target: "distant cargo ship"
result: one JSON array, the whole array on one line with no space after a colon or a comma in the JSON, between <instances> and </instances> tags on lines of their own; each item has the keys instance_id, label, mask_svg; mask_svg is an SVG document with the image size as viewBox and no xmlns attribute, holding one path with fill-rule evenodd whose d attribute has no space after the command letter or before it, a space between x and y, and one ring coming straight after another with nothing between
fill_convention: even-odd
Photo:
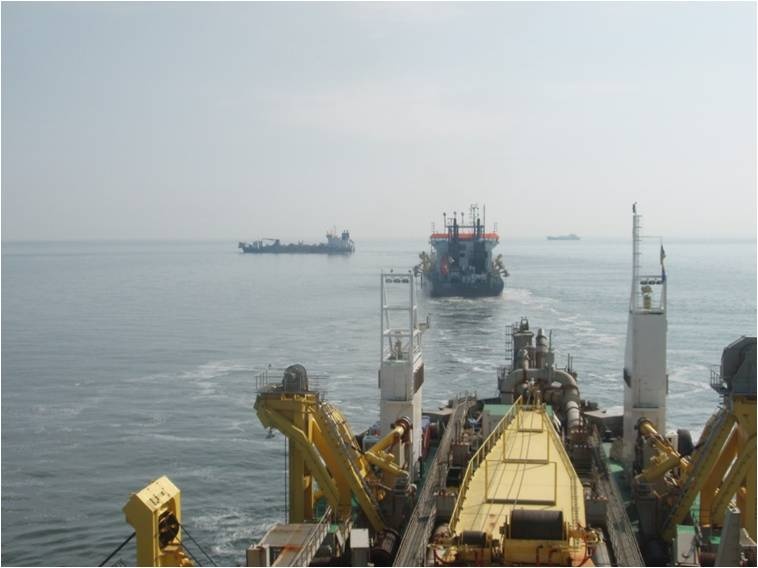
<instances>
[{"instance_id":1,"label":"distant cargo ship","mask_svg":"<svg viewBox=\"0 0 758 568\"><path fill-rule=\"evenodd\" d=\"M577 235L572 233L567 235L551 236L547 236L547 240L568 240L573 241L580 240L580 237Z\"/></svg>"},{"instance_id":2,"label":"distant cargo ship","mask_svg":"<svg viewBox=\"0 0 758 568\"><path fill-rule=\"evenodd\" d=\"M443 214L444 232L433 232L430 238L431 254L423 252L419 255L422 262L416 267L416 272L421 274L423 287L431 297L452 296L475 297L498 296L504 288L504 278L508 273L503 263L502 254L493 259L493 249L499 244L499 235L495 232L486 232L484 223L479 216L479 208L475 205L471 205L468 225L464 223L464 214L460 212L460 224L456 212L450 218Z\"/></svg>"},{"instance_id":3,"label":"distant cargo ship","mask_svg":"<svg viewBox=\"0 0 758 568\"><path fill-rule=\"evenodd\" d=\"M346 255L355 252L355 246L353 241L350 237L349 231L345 230L339 235L334 231L326 233L327 243L307 244L302 242L294 243L282 244L280 239L265 238L256 241L244 242L239 242L238 246L243 253L260 254L281 254L285 253L306 254L339 254Z\"/></svg>"}]
</instances>

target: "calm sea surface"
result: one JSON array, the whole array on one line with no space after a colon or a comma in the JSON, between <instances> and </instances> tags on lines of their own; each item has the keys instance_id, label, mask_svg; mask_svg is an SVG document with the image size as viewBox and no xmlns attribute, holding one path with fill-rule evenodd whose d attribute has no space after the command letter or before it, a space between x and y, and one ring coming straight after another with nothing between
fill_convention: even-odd
<instances>
[{"instance_id":1,"label":"calm sea surface","mask_svg":"<svg viewBox=\"0 0 758 568\"><path fill-rule=\"evenodd\" d=\"M425 242L361 242L353 257L241 255L232 242L188 243L2 243L2 563L6 565L98 565L131 531L120 510L130 494L164 473L182 489L184 524L218 564L244 565L244 549L284 515L284 442L280 433L268 440L251 407L255 396L254 371L270 363L278 368L299 361L311 372L328 375L328 394L359 432L378 418L379 270L412 267ZM431 314L432 326L423 339L426 364L425 406L435 406L456 392L475 389L482 397L495 394L495 367L502 362L506 324L528 315L533 328L551 329L560 365L571 352L584 396L609 407L622 405L621 373L630 281L631 242L586 239L578 242L506 241L499 248L511 273L503 297L479 300L420 298L421 312ZM756 334L756 242L673 241L665 243L669 293L669 428L689 427L697 435L718 401L708 386L710 365L719 363L722 348L741 335ZM656 271L658 242L645 257ZM133 565L133 548L126 548L117 558Z\"/></svg>"}]
</instances>

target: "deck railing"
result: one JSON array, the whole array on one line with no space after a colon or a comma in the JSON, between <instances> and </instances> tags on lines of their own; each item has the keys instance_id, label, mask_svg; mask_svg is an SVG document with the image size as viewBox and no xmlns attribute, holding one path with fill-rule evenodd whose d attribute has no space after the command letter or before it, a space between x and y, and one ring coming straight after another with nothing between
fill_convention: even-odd
<instances>
[{"instance_id":1,"label":"deck railing","mask_svg":"<svg viewBox=\"0 0 758 568\"><path fill-rule=\"evenodd\" d=\"M487 456L510 424L515 416L518 409L522 404L520 397L498 423L490 434L485 440L474 454L469 461L459 488L457 499L451 516L450 527L451 532L455 532L455 528L459 519L464 498L473 475L481 463Z\"/></svg>"},{"instance_id":2,"label":"deck railing","mask_svg":"<svg viewBox=\"0 0 758 568\"><path fill-rule=\"evenodd\" d=\"M325 401L327 392L327 375L307 373L307 389L302 388L293 381L285 388L283 380L284 379L285 369L268 366L254 374L256 393L274 392L275 391L293 393L316 393L320 399Z\"/></svg>"},{"instance_id":3,"label":"deck railing","mask_svg":"<svg viewBox=\"0 0 758 568\"><path fill-rule=\"evenodd\" d=\"M291 562L290 566L308 566L315 556L328 531L332 516L332 511L331 507L327 507L324 514L315 526L308 538L302 545L300 550Z\"/></svg>"}]
</instances>

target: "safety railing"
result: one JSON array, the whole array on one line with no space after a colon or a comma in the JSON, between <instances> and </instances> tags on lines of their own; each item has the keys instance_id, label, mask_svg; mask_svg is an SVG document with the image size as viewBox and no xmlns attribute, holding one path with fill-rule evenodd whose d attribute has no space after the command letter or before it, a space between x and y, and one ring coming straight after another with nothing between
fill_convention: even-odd
<instances>
[{"instance_id":1,"label":"safety railing","mask_svg":"<svg viewBox=\"0 0 758 568\"><path fill-rule=\"evenodd\" d=\"M307 373L307 381L300 381L292 379L285 380L285 375L286 369L269 366L254 374L256 393L282 392L293 393L309 393L318 395L319 399L324 400L327 393L328 375Z\"/></svg>"},{"instance_id":2,"label":"safety railing","mask_svg":"<svg viewBox=\"0 0 758 568\"><path fill-rule=\"evenodd\" d=\"M728 386L721 376L721 369L719 365L713 365L710 370L710 385L712 389L721 395L726 394L728 390Z\"/></svg>"},{"instance_id":3,"label":"safety railing","mask_svg":"<svg viewBox=\"0 0 758 568\"><path fill-rule=\"evenodd\" d=\"M484 441L468 462L459 490L455 505L452 512L450 524L450 529L453 533L459 519L463 502L471 479L482 461L485 460L491 450L499 440L516 415L518 410L523 405L520 397L498 423L490 434Z\"/></svg>"},{"instance_id":4,"label":"safety railing","mask_svg":"<svg viewBox=\"0 0 758 568\"><path fill-rule=\"evenodd\" d=\"M303 544L299 552L293 559L290 566L308 566L315 556L328 531L332 515L331 507L327 507L326 511L315 525L313 530Z\"/></svg>"},{"instance_id":5,"label":"safety railing","mask_svg":"<svg viewBox=\"0 0 758 568\"><path fill-rule=\"evenodd\" d=\"M662 274L639 275L638 285L632 290L635 298L635 308L638 310L647 311L655 313L665 309L665 299L663 293L663 285L665 281Z\"/></svg>"}]
</instances>

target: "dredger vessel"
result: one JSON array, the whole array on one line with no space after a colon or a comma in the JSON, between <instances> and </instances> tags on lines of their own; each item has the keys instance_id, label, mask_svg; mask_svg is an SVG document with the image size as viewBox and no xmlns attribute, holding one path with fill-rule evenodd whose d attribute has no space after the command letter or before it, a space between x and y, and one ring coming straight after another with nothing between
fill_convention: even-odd
<instances>
[{"instance_id":1,"label":"dredger vessel","mask_svg":"<svg viewBox=\"0 0 758 568\"><path fill-rule=\"evenodd\" d=\"M425 375L421 339L430 322L419 318L413 272L381 273L380 398L379 420L374 427L356 436L339 410L324 399L318 383L300 364L280 371L266 370L257 377L256 413L265 427L279 429L289 440L288 486L289 522L274 525L259 542L248 547L243 561L249 566L366 565L424 566L428 565L635 566L647 565L716 566L756 565L756 337L741 337L727 346L709 381L722 400L695 445L686 431L666 432L666 372L667 282L662 246L659 272L640 273L640 217L634 209L633 262L625 359L619 381L624 393L624 412L610 413L581 398L579 377L569 356L567 367L558 368L551 333L533 329L525 317L508 328L504 364L498 369L496 395L482 400L467 392L454 397L446 408L422 412L422 394ZM180 491L164 476L131 497L123 510L137 537L138 565L191 565L181 518Z\"/></svg>"},{"instance_id":2,"label":"dredger vessel","mask_svg":"<svg viewBox=\"0 0 758 568\"><path fill-rule=\"evenodd\" d=\"M468 225L465 221L465 213L454 212L450 217L443 213L443 232L438 232L433 229L430 237L431 253L422 252L419 256L420 261L415 270L416 274L420 275L422 286L431 297L459 296L466 297L477 297L496 296L502 293L504 286L504 279L508 274L503 262L502 255L493 258L493 250L499 243L499 236L496 231L486 232L486 217L480 217L479 207L475 204L470 206Z\"/></svg>"},{"instance_id":3,"label":"dredger vessel","mask_svg":"<svg viewBox=\"0 0 758 568\"><path fill-rule=\"evenodd\" d=\"M336 229L326 232L327 243L308 244L301 241L297 243L283 243L277 238L265 238L253 241L243 242L238 242L238 247L243 253L256 254L330 254L346 255L351 254L355 251L355 245L348 230L343 230L341 234L337 234Z\"/></svg>"}]
</instances>

